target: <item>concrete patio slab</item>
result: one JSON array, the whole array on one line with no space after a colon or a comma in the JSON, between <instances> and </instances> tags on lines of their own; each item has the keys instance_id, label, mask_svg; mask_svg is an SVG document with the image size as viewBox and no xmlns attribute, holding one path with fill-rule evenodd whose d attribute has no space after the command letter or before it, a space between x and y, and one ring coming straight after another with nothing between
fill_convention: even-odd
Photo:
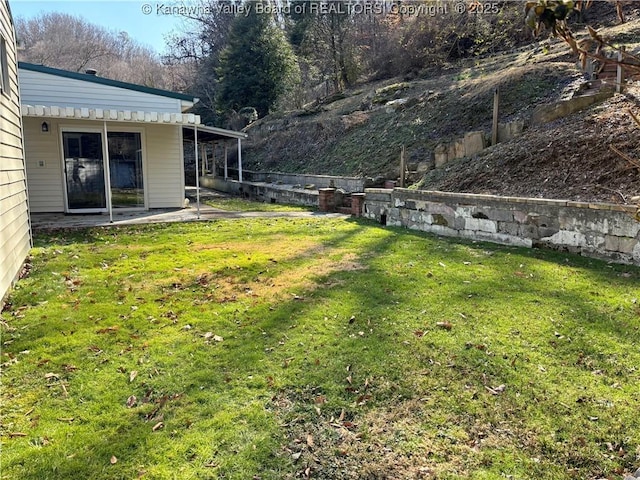
<instances>
[{"instance_id":1,"label":"concrete patio slab","mask_svg":"<svg viewBox=\"0 0 640 480\"><path fill-rule=\"evenodd\" d=\"M201 203L199 212L193 200L188 208L178 209L158 209L146 211L119 212L113 214L113 222L111 222L108 214L81 214L45 213L30 214L33 231L61 229L74 229L142 224L205 221L228 218L254 218L258 217L271 218L287 217L292 218L319 217L347 217L347 215L334 213L312 212L234 212L216 209ZM201 199L226 196L225 194L201 188ZM187 198L195 198L195 188L187 190Z\"/></svg>"}]
</instances>

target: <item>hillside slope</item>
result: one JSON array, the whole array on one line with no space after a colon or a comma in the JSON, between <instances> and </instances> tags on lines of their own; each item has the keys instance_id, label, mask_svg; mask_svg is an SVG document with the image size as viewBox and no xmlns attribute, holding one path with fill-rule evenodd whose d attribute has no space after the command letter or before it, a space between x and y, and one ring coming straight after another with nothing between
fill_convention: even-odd
<instances>
[{"instance_id":1,"label":"hillside slope","mask_svg":"<svg viewBox=\"0 0 640 480\"><path fill-rule=\"evenodd\" d=\"M640 128L636 128L626 110L640 111L640 90L632 84L625 93L592 108L546 125L528 129L516 139L486 150L476 157L448 163L444 168L434 169L433 153L437 145L478 129L490 133L494 89L499 86L501 94L500 121L528 120L535 106L570 97L584 79L564 44L553 40L503 55L470 61L428 78L406 81L400 79L370 84L309 106L304 110L258 120L247 129L250 137L245 149L244 162L248 169L323 174L397 177L400 149L405 146L410 169L429 170L424 177L413 177L421 189L623 202L640 193L639 171L609 149L611 143L634 158L640 158ZM640 44L640 21L636 20L605 31L632 46Z\"/></svg>"},{"instance_id":2,"label":"hillside slope","mask_svg":"<svg viewBox=\"0 0 640 480\"><path fill-rule=\"evenodd\" d=\"M608 101L572 116L529 130L513 141L491 147L472 159L464 159L448 163L444 168L430 171L419 183L420 188L435 190L504 195L568 199L587 201L604 201L618 203L629 203L632 197L640 195L640 171L610 149L611 144L632 158L640 160L640 127L636 126L628 113L629 109L640 111L640 104L631 96L617 95ZM634 87L635 92L640 99L640 88Z\"/></svg>"}]
</instances>

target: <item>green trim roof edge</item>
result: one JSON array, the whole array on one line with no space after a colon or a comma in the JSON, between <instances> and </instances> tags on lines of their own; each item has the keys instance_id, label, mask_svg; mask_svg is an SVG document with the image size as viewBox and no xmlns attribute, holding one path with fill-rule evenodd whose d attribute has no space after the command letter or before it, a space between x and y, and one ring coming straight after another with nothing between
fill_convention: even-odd
<instances>
[{"instance_id":1,"label":"green trim roof edge","mask_svg":"<svg viewBox=\"0 0 640 480\"><path fill-rule=\"evenodd\" d=\"M18 62L18 68L30 71L48 74L78 80L90 82L98 84L122 88L134 91L197 103L198 98L191 95L174 92L116 80L96 76L88 74L80 73L24 62Z\"/></svg>"}]
</instances>

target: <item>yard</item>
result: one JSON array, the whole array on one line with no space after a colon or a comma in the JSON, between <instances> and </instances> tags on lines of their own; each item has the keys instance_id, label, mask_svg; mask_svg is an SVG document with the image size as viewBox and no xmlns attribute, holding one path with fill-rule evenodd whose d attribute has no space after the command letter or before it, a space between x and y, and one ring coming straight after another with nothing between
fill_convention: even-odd
<instances>
[{"instance_id":1,"label":"yard","mask_svg":"<svg viewBox=\"0 0 640 480\"><path fill-rule=\"evenodd\" d=\"M358 220L320 217L299 219L270 218L54 232L36 235L29 275L17 285L2 316L2 479L347 479L616 479L640 466L640 269L601 262L566 254L444 239Z\"/></svg>"}]
</instances>

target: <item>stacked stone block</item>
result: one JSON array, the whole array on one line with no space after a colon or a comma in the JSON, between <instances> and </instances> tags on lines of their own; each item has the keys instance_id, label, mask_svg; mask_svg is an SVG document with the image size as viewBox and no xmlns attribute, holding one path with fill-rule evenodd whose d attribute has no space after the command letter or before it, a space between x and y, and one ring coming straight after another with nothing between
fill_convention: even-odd
<instances>
[{"instance_id":1,"label":"stacked stone block","mask_svg":"<svg viewBox=\"0 0 640 480\"><path fill-rule=\"evenodd\" d=\"M363 209L363 216L389 225L424 231L446 236L458 237L526 247L542 247L568 251L588 256L624 263L640 264L640 223L633 217L637 207L613 204L598 204L557 200L421 191L397 188L393 190L366 189Z\"/></svg>"}]
</instances>

